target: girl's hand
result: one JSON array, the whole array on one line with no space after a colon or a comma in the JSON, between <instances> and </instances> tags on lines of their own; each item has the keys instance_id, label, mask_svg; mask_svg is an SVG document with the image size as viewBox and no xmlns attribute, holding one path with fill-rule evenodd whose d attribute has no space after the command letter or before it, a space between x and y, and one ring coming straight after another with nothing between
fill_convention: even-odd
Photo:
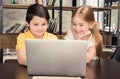
<instances>
[{"instance_id":1,"label":"girl's hand","mask_svg":"<svg viewBox=\"0 0 120 79\"><path fill-rule=\"evenodd\" d=\"M80 40L85 39L83 38L91 34L91 31L88 31L82 34L78 35L77 34L77 39Z\"/></svg>"},{"instance_id":2,"label":"girl's hand","mask_svg":"<svg viewBox=\"0 0 120 79\"><path fill-rule=\"evenodd\" d=\"M78 37L81 38L82 38L86 36L91 34L91 31L88 31L83 34Z\"/></svg>"}]
</instances>

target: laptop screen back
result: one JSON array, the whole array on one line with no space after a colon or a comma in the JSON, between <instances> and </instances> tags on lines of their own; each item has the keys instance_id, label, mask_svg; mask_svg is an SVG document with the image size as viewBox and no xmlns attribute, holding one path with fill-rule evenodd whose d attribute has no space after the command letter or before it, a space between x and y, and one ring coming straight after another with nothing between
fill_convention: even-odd
<instances>
[{"instance_id":1,"label":"laptop screen back","mask_svg":"<svg viewBox=\"0 0 120 79\"><path fill-rule=\"evenodd\" d=\"M86 57L87 43L86 41L74 40L44 40L32 39L27 39L26 42L26 50L27 60L27 64L28 74L31 75L39 75L46 76L50 75L53 76L85 76L86 70Z\"/></svg>"}]
</instances>

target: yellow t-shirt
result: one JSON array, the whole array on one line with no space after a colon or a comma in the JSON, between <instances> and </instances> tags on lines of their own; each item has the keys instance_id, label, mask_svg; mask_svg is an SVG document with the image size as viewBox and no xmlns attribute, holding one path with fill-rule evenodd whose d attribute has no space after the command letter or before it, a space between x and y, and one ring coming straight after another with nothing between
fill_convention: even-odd
<instances>
[{"instance_id":1,"label":"yellow t-shirt","mask_svg":"<svg viewBox=\"0 0 120 79\"><path fill-rule=\"evenodd\" d=\"M25 48L25 40L28 39L35 39L31 32L29 31L27 31L27 32L19 34L17 38L16 50L20 49L21 48ZM56 35L46 32L45 32L43 37L41 38L44 39L53 39L57 40L58 39Z\"/></svg>"}]
</instances>

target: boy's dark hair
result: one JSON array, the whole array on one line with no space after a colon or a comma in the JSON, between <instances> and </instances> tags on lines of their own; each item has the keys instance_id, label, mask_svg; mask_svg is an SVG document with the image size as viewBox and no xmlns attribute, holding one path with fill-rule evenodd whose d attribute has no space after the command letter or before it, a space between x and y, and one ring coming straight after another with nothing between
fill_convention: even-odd
<instances>
[{"instance_id":1,"label":"boy's dark hair","mask_svg":"<svg viewBox=\"0 0 120 79\"><path fill-rule=\"evenodd\" d=\"M49 13L47 9L47 8L40 4L36 3L37 4L34 4L28 7L26 15L26 20L29 24L30 22L33 18L33 16L37 16L43 18L45 18L49 23L50 15L49 17Z\"/></svg>"}]
</instances>

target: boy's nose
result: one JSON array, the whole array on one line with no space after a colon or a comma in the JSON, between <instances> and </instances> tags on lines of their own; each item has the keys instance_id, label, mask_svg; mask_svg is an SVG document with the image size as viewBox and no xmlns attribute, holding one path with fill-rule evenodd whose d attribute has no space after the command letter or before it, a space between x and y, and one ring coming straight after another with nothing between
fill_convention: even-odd
<instances>
[{"instance_id":1,"label":"boy's nose","mask_svg":"<svg viewBox=\"0 0 120 79\"><path fill-rule=\"evenodd\" d=\"M41 25L37 28L39 29L42 29L43 27Z\"/></svg>"}]
</instances>

